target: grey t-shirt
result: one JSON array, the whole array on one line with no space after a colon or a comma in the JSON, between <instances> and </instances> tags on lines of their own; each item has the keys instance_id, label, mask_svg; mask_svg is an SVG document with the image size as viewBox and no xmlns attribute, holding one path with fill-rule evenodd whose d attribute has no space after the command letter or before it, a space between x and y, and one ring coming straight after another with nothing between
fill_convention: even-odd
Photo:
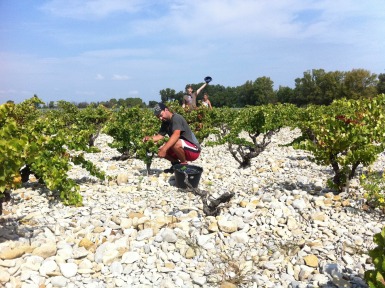
<instances>
[{"instance_id":1,"label":"grey t-shirt","mask_svg":"<svg viewBox=\"0 0 385 288\"><path fill-rule=\"evenodd\" d=\"M175 130L179 130L181 131L180 138L188 141L193 144L197 146L200 151L201 149L200 145L196 137L189 126L186 120L180 115L176 113L174 113L170 121L163 122L160 129L158 133L161 135L165 136L166 135L171 136Z\"/></svg>"},{"instance_id":2,"label":"grey t-shirt","mask_svg":"<svg viewBox=\"0 0 385 288\"><path fill-rule=\"evenodd\" d=\"M197 93L195 92L194 92L190 95L184 95L184 102L191 108L195 108L196 106Z\"/></svg>"}]
</instances>

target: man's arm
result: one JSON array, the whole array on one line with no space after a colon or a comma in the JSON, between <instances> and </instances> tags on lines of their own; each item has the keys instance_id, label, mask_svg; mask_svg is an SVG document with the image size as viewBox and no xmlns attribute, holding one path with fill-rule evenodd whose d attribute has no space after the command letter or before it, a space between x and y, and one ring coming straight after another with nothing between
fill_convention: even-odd
<instances>
[{"instance_id":1,"label":"man's arm","mask_svg":"<svg viewBox=\"0 0 385 288\"><path fill-rule=\"evenodd\" d=\"M167 142L160 148L158 152L158 156L163 158L165 157L168 150L169 149L174 146L177 141L179 140L181 132L181 130L174 130L173 134L172 134Z\"/></svg>"},{"instance_id":2,"label":"man's arm","mask_svg":"<svg viewBox=\"0 0 385 288\"><path fill-rule=\"evenodd\" d=\"M143 138L143 142L148 142L146 141L153 140L155 142L157 142L162 139L164 138L164 136L160 134L156 134L158 135L150 136L146 136Z\"/></svg>"},{"instance_id":3,"label":"man's arm","mask_svg":"<svg viewBox=\"0 0 385 288\"><path fill-rule=\"evenodd\" d=\"M196 92L197 95L199 95L199 93L203 90L201 89L205 89L204 88L207 84L208 83L204 83Z\"/></svg>"}]
</instances>

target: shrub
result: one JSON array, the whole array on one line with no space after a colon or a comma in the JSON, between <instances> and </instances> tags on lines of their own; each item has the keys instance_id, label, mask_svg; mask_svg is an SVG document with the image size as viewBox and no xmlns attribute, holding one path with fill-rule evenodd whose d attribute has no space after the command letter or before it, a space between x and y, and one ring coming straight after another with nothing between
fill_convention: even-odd
<instances>
[{"instance_id":1,"label":"shrub","mask_svg":"<svg viewBox=\"0 0 385 288\"><path fill-rule=\"evenodd\" d=\"M385 172L380 173L372 171L370 171L366 174L362 174L360 178L360 182L365 191L364 197L368 202L369 205L380 209L385 212Z\"/></svg>"},{"instance_id":2,"label":"shrub","mask_svg":"<svg viewBox=\"0 0 385 288\"><path fill-rule=\"evenodd\" d=\"M369 251L369 255L372 259L374 266L375 270L369 270L365 272L364 277L368 284L370 288L385 288L385 225L381 232L374 235L373 240L378 246L373 249Z\"/></svg>"}]
</instances>

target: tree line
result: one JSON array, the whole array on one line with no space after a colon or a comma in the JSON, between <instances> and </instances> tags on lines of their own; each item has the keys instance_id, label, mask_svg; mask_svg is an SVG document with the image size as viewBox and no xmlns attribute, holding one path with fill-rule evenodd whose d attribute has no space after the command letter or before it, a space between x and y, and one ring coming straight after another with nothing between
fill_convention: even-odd
<instances>
[{"instance_id":1,"label":"tree line","mask_svg":"<svg viewBox=\"0 0 385 288\"><path fill-rule=\"evenodd\" d=\"M274 91L274 82L267 76L260 77L253 81L249 80L242 85L234 87L219 85L221 84L209 85L202 91L208 93L212 105L216 107L229 107L240 108L251 105L255 106L278 103L283 103L294 104L299 107L301 107L313 104L318 105L327 105L331 104L333 100L342 99L355 99L372 97L385 92L385 74L381 74L377 75L365 69L354 69L350 71L330 71L328 72L323 69L314 69L303 72L303 77L295 79L295 87L281 86ZM118 99L113 98L109 100L105 101L86 103L88 102L73 103L79 108L84 108L91 105L95 107L102 105L108 108L117 107L152 107L158 102L178 101L181 104L185 91L176 92L176 90L171 88L166 88L159 91L160 100L155 101L151 101L147 104L139 97L134 98ZM51 101L40 107L44 108L56 108L56 103ZM195 91L204 83L191 84ZM204 97L202 92L198 97L198 102Z\"/></svg>"},{"instance_id":2,"label":"tree line","mask_svg":"<svg viewBox=\"0 0 385 288\"><path fill-rule=\"evenodd\" d=\"M322 105L330 105L334 100L341 99L355 99L372 97L385 92L385 74L376 75L367 70L361 69L355 69L346 72L336 71L327 72L323 69L312 69L314 70L304 72L303 77L295 79L295 87L279 86L278 90L274 90L274 82L268 77L263 76L258 78L254 81L247 81L242 85L235 87L225 87L221 85L208 85L204 91L208 93L212 105L218 107L244 107L249 105L255 106L278 103L283 103L294 104L299 107L306 106L311 104ZM176 100L181 102L185 93L181 91L177 93L173 90L168 88L160 91L161 98L162 102ZM192 85L194 89L199 88L202 83ZM198 100L202 98L201 94Z\"/></svg>"}]
</instances>

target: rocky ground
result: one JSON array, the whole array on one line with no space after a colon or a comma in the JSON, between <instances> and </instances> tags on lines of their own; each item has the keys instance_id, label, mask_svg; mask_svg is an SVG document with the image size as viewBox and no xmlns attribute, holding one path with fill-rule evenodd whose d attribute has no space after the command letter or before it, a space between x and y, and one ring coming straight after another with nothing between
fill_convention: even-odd
<instances>
[{"instance_id":1,"label":"rocky ground","mask_svg":"<svg viewBox=\"0 0 385 288\"><path fill-rule=\"evenodd\" d=\"M86 156L115 180L103 182L98 181L81 168L73 168L70 176L79 182L85 206L77 208L62 205L31 177L29 183L22 188L12 192L12 201L4 204L4 215L0 217L0 284L6 287L235 287L367 287L363 278L364 271L373 267L366 251L374 247L373 235L381 230L384 224L383 214L366 209L358 181L352 181L349 192L336 195L326 188L326 179L332 175L329 167L322 167L310 162L308 153L279 145L290 141L296 133L284 128L273 140L270 146L257 158L252 160L252 167L239 170L238 165L224 146L204 147L200 158L193 163L204 168L198 188L202 191L208 191L211 200L226 192L235 194L229 203L222 205L220 215L216 217L203 215L201 198L186 190L175 188L175 176L160 172L170 165L165 160L155 159L152 166L154 175L146 176L145 165L140 160L116 161L111 159L120 153L108 147L111 137L102 134L95 142L102 152ZM375 167L384 170L385 155L381 155Z\"/></svg>"}]
</instances>

